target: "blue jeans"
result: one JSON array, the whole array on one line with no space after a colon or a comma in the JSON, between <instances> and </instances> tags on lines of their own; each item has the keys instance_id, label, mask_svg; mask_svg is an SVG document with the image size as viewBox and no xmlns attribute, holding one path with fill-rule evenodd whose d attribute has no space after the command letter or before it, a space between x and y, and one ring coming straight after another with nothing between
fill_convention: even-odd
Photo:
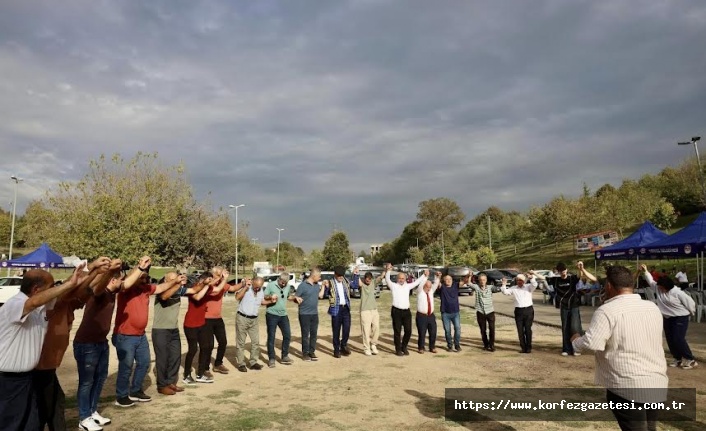
<instances>
[{"instance_id":1,"label":"blue jeans","mask_svg":"<svg viewBox=\"0 0 706 431\"><path fill-rule=\"evenodd\" d=\"M101 343L73 343L73 351L77 364L79 379L77 397L79 412L79 416L81 421L91 416L93 412L96 412L101 392L108 375L109 355L108 341Z\"/></svg>"},{"instance_id":2,"label":"blue jeans","mask_svg":"<svg viewBox=\"0 0 706 431\"><path fill-rule=\"evenodd\" d=\"M570 354L574 354L573 346L571 342L571 337L575 334L583 335L582 326L578 307L569 308L569 309L563 307L560 309L562 328L562 351Z\"/></svg>"},{"instance_id":3,"label":"blue jeans","mask_svg":"<svg viewBox=\"0 0 706 431\"><path fill-rule=\"evenodd\" d=\"M112 339L112 343L116 347L119 364L116 385L116 397L119 399L141 391L144 380L149 370L151 361L149 345L146 335L137 336L118 334L113 334ZM135 369L131 385L130 382L130 376L132 373L133 365L135 365Z\"/></svg>"},{"instance_id":4,"label":"blue jeans","mask_svg":"<svg viewBox=\"0 0 706 431\"><path fill-rule=\"evenodd\" d=\"M284 358L288 356L291 337L290 323L289 322L288 316L282 316L269 313L266 313L267 337L267 341L268 359L273 360L276 358L275 351L275 341L277 328L279 327L282 334L282 353L281 357Z\"/></svg>"},{"instance_id":5,"label":"blue jeans","mask_svg":"<svg viewBox=\"0 0 706 431\"><path fill-rule=\"evenodd\" d=\"M445 333L445 337L448 347L452 347L451 323L454 328L453 341L453 346L458 347L460 346L460 312L452 313L442 313L441 314L443 326Z\"/></svg>"}]
</instances>

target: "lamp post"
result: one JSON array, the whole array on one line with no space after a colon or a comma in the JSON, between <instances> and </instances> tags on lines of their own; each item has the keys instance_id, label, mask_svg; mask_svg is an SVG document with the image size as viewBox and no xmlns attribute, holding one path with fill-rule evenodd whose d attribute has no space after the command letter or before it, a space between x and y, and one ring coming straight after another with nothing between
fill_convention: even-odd
<instances>
[{"instance_id":1,"label":"lamp post","mask_svg":"<svg viewBox=\"0 0 706 431\"><path fill-rule=\"evenodd\" d=\"M444 237L444 233L443 230L441 235L442 243L442 266L446 267L445 266L445 254Z\"/></svg>"},{"instance_id":2,"label":"lamp post","mask_svg":"<svg viewBox=\"0 0 706 431\"><path fill-rule=\"evenodd\" d=\"M279 257L280 247L281 231L283 231L286 229L282 228L276 228L278 232L277 250L276 267L275 269L278 273L279 271Z\"/></svg>"},{"instance_id":3,"label":"lamp post","mask_svg":"<svg viewBox=\"0 0 706 431\"><path fill-rule=\"evenodd\" d=\"M21 182L24 180L14 175L10 177L15 183L14 188L14 195L12 212L11 227L11 235L9 247L9 256L8 260L12 260L12 256L14 239L14 234L16 214L17 190L19 182ZM8 266L7 275L10 276L10 270Z\"/></svg>"},{"instance_id":4,"label":"lamp post","mask_svg":"<svg viewBox=\"0 0 706 431\"><path fill-rule=\"evenodd\" d=\"M684 145L693 145L694 149L699 170L699 175L700 181L704 202L706 205L706 185L704 181L703 169L702 166L699 154L697 142L701 139L699 135L694 137L692 137L690 142L680 142L677 144L681 146Z\"/></svg>"},{"instance_id":5,"label":"lamp post","mask_svg":"<svg viewBox=\"0 0 706 431\"><path fill-rule=\"evenodd\" d=\"M245 207L245 204L241 204L237 205L229 205L229 209L235 209L235 234L236 238L235 251L235 276L236 284L238 281L238 271L239 267L238 256L238 208Z\"/></svg>"}]
</instances>

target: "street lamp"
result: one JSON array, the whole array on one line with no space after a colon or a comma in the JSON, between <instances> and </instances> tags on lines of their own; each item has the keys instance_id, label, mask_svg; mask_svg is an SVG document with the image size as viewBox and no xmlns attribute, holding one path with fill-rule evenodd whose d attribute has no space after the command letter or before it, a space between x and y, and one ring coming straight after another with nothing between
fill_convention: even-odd
<instances>
[{"instance_id":1,"label":"street lamp","mask_svg":"<svg viewBox=\"0 0 706 431\"><path fill-rule=\"evenodd\" d=\"M704 204L706 204L706 185L704 181L703 171L701 162L699 154L697 142L701 139L699 135L694 137L692 137L690 142L680 142L677 144L681 146L684 145L693 145L695 152L696 157L699 170L699 174L702 191L704 198Z\"/></svg>"},{"instance_id":2,"label":"street lamp","mask_svg":"<svg viewBox=\"0 0 706 431\"><path fill-rule=\"evenodd\" d=\"M238 281L238 270L239 266L238 257L238 208L245 207L245 204L241 204L237 205L229 205L229 209L235 209L235 233L236 237L235 252L235 278L236 284Z\"/></svg>"},{"instance_id":3,"label":"street lamp","mask_svg":"<svg viewBox=\"0 0 706 431\"><path fill-rule=\"evenodd\" d=\"M444 233L443 230L441 234L442 244L442 266L446 267L445 266L445 254L444 237Z\"/></svg>"},{"instance_id":4,"label":"street lamp","mask_svg":"<svg viewBox=\"0 0 706 431\"><path fill-rule=\"evenodd\" d=\"M13 245L14 239L14 234L16 213L17 193L18 184L24 180L14 175L10 177L15 183L14 190L14 196L12 213L11 228L11 235L9 247L9 256L8 260L12 260ZM6 274L9 276L10 272L9 266Z\"/></svg>"},{"instance_id":5,"label":"street lamp","mask_svg":"<svg viewBox=\"0 0 706 431\"><path fill-rule=\"evenodd\" d=\"M286 229L282 228L276 228L278 232L277 250L276 267L275 269L278 273L279 271L279 257L280 247L281 231L283 231Z\"/></svg>"}]
</instances>

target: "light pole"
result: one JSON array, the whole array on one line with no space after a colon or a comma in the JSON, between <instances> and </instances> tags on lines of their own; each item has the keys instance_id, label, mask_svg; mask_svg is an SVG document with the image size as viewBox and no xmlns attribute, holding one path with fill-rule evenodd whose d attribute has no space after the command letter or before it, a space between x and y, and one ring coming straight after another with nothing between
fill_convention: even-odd
<instances>
[{"instance_id":1,"label":"light pole","mask_svg":"<svg viewBox=\"0 0 706 431\"><path fill-rule=\"evenodd\" d=\"M443 230L441 235L442 241L442 266L446 267L445 266L445 254L444 237L444 233Z\"/></svg>"},{"instance_id":2,"label":"light pole","mask_svg":"<svg viewBox=\"0 0 706 431\"><path fill-rule=\"evenodd\" d=\"M677 144L681 146L684 145L693 145L695 152L696 157L699 170L699 175L704 202L706 206L706 185L704 181L703 169L702 166L699 154L697 142L700 140L700 136L692 137L690 142L680 142Z\"/></svg>"},{"instance_id":3,"label":"light pole","mask_svg":"<svg viewBox=\"0 0 706 431\"><path fill-rule=\"evenodd\" d=\"M11 231L11 235L9 247L9 256L8 260L12 260L13 245L14 239L14 234L16 213L17 191L18 186L19 182L24 180L14 175L10 177L15 183L14 190L13 208L12 210ZM7 275L10 276L10 270L8 266Z\"/></svg>"},{"instance_id":4,"label":"light pole","mask_svg":"<svg viewBox=\"0 0 706 431\"><path fill-rule=\"evenodd\" d=\"M276 228L278 232L277 251L276 266L275 270L279 273L279 257L280 247L281 231L283 231L286 229L282 228Z\"/></svg>"},{"instance_id":5,"label":"light pole","mask_svg":"<svg viewBox=\"0 0 706 431\"><path fill-rule=\"evenodd\" d=\"M245 207L245 204L241 204L237 205L229 205L229 209L235 209L235 234L236 238L235 251L235 276L236 284L238 281L238 270L239 266L238 257L238 208Z\"/></svg>"}]
</instances>

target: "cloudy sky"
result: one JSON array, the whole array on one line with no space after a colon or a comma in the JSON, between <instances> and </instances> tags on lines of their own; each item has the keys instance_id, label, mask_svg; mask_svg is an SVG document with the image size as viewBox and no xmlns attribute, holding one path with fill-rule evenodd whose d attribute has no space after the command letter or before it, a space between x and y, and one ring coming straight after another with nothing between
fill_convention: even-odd
<instances>
[{"instance_id":1,"label":"cloudy sky","mask_svg":"<svg viewBox=\"0 0 706 431\"><path fill-rule=\"evenodd\" d=\"M77 179L85 173L89 159L117 152L129 157L137 151L158 151L166 163L184 161L198 197L212 191L214 204L247 203L238 216L251 224L251 235L266 244L276 242L276 227L284 227L283 238L307 249L320 246L335 226L347 232L356 250L393 238L415 217L418 201L443 196L457 200L469 218L491 205L521 210L559 194L578 195L583 181L594 187L659 170L692 154L674 143L706 132L706 4L701 0L479 1L475 0L233 1L2 1L0 10L0 206L7 209L12 198L12 173L27 179L18 189L18 211L59 181Z\"/></svg>"}]
</instances>

